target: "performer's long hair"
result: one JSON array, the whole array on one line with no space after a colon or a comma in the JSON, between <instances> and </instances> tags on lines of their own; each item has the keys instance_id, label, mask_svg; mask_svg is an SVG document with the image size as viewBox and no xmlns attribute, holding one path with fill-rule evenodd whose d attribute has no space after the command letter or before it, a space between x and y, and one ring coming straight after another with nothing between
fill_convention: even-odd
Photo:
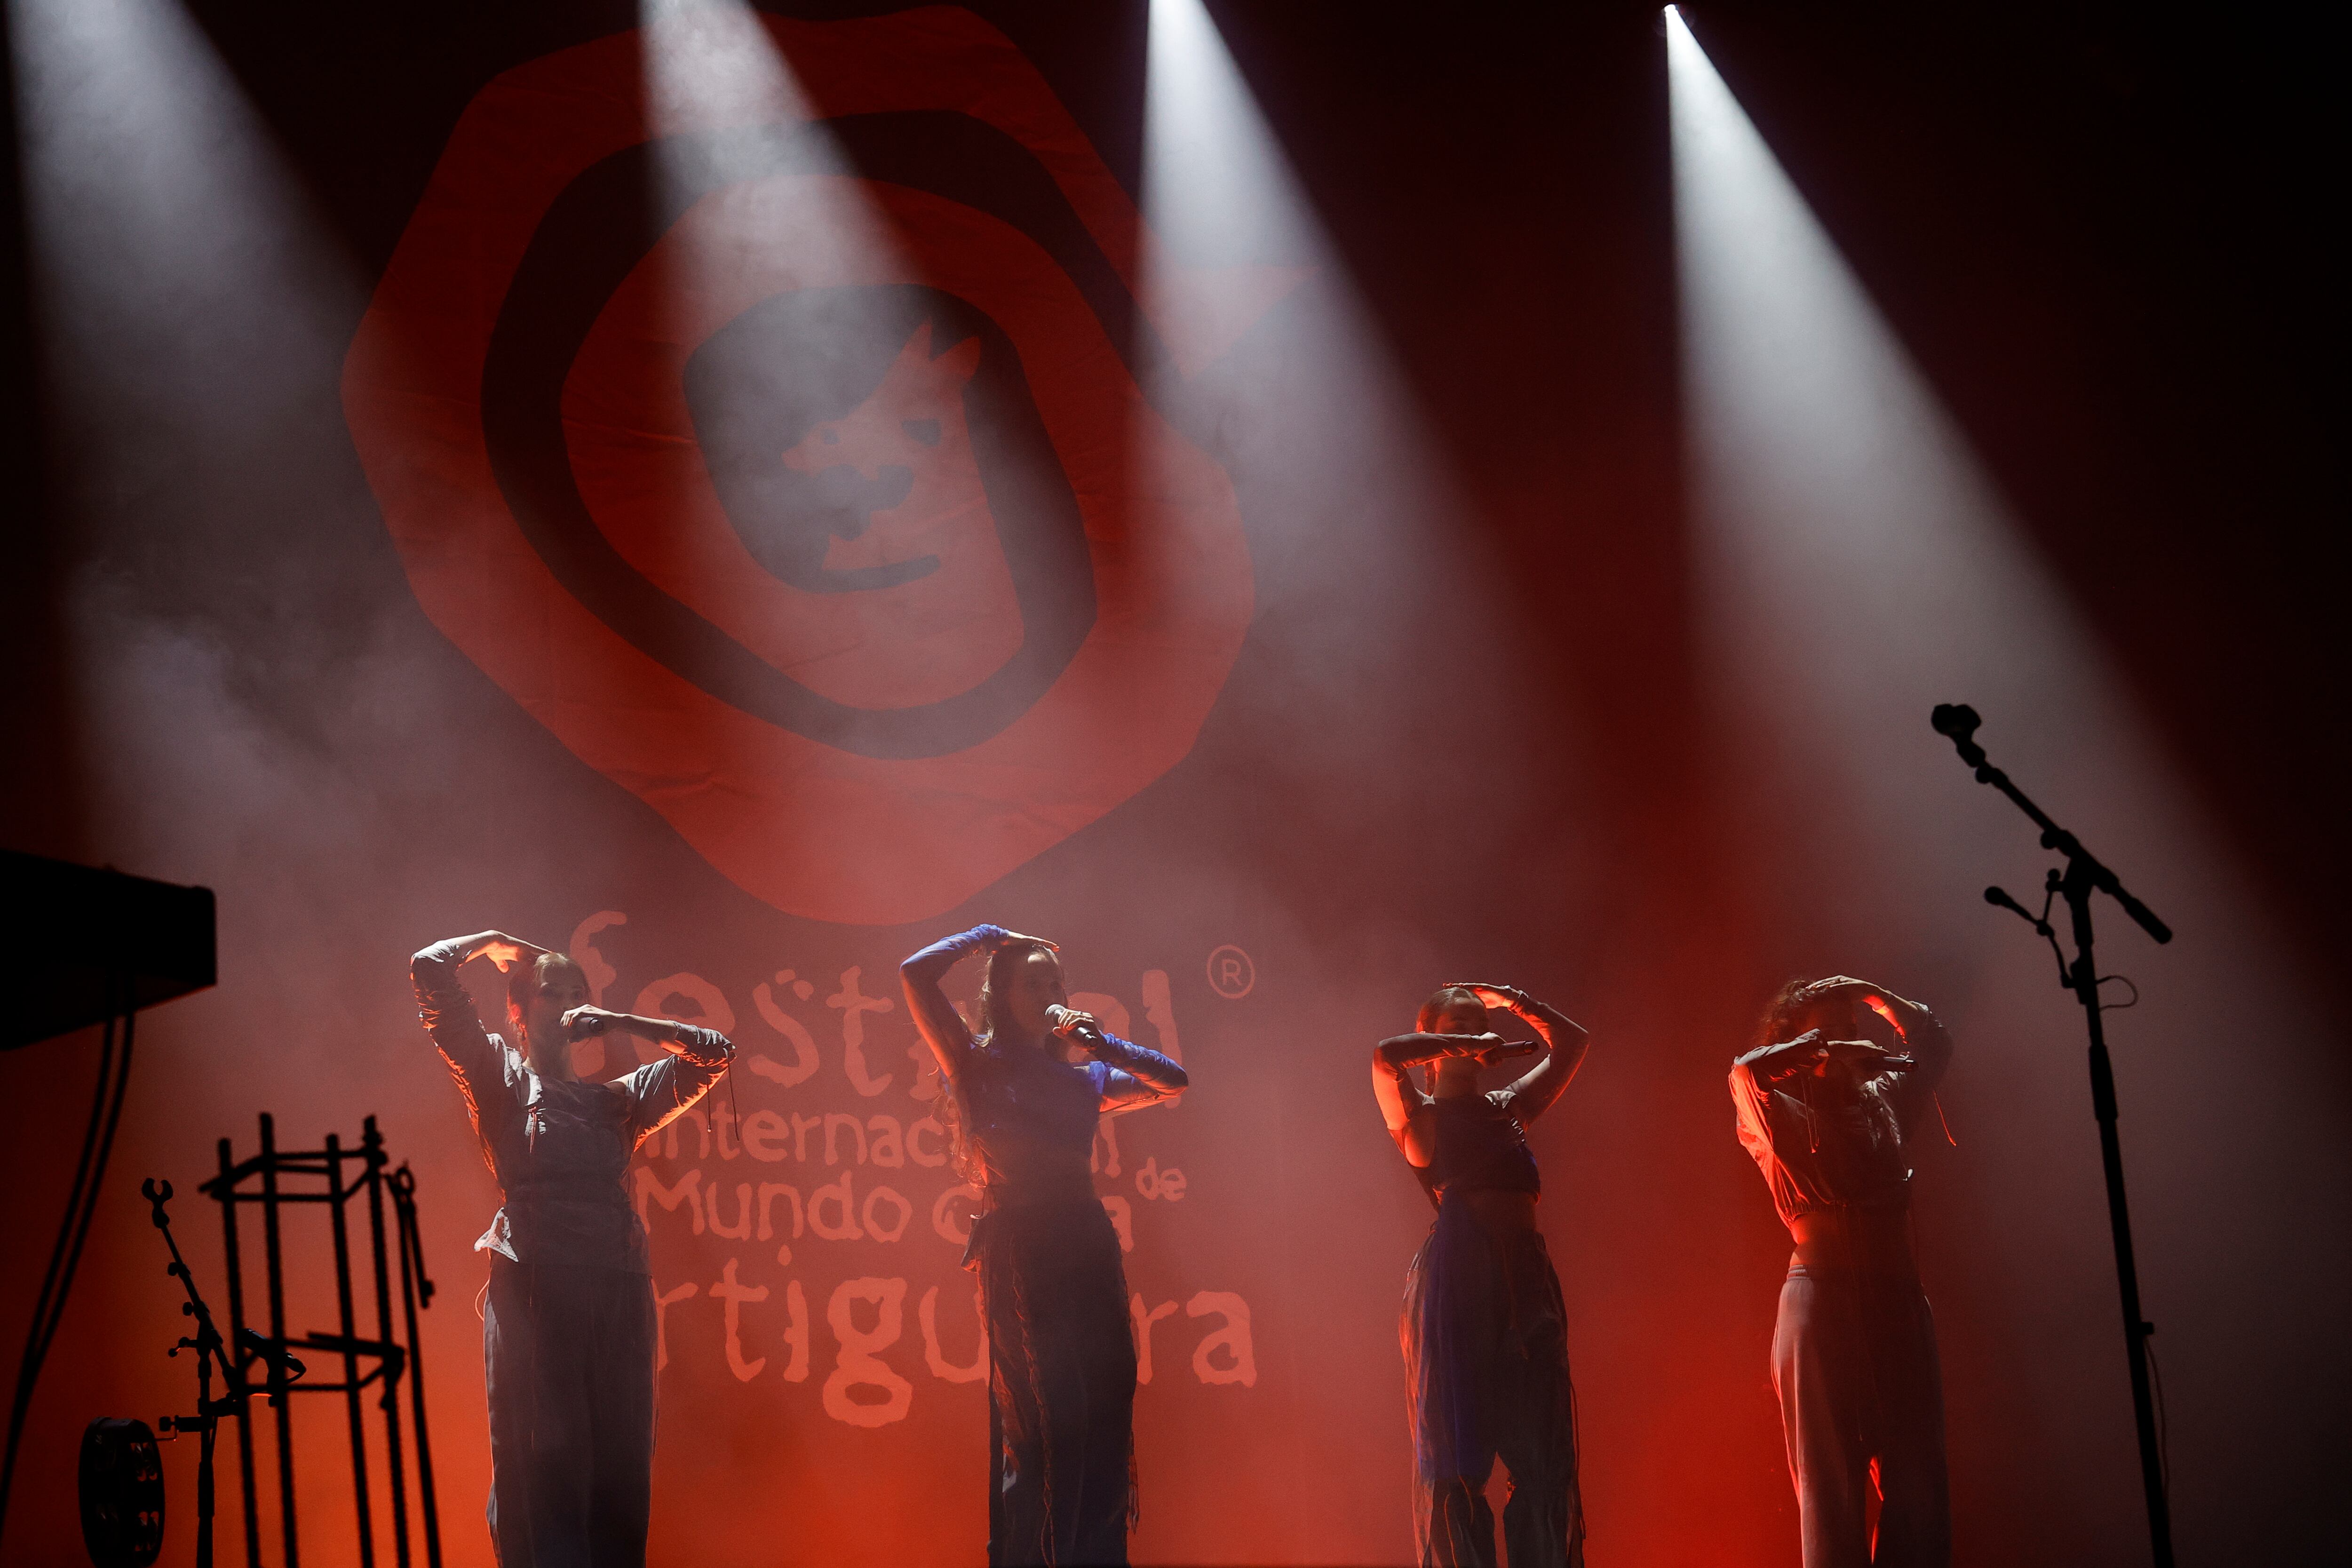
<instances>
[{"instance_id":1,"label":"performer's long hair","mask_svg":"<svg viewBox=\"0 0 2352 1568\"><path fill-rule=\"evenodd\" d=\"M1751 1036L1751 1048L1785 1043L1798 1037L1817 1007L1817 999L1808 995L1814 980L1801 975L1788 980L1769 1001Z\"/></svg>"},{"instance_id":2,"label":"performer's long hair","mask_svg":"<svg viewBox=\"0 0 2352 1568\"><path fill-rule=\"evenodd\" d=\"M1034 952L1048 951L1041 942L1005 942L989 953L975 1002L975 1052L985 1051L999 1032L1011 1026L1010 995L1017 971ZM966 1134L967 1112L961 1086L944 1074L936 1114L949 1134L951 1168L967 1183L978 1188L983 1173ZM988 1071L987 1058L976 1055L968 1058L967 1073Z\"/></svg>"}]
</instances>

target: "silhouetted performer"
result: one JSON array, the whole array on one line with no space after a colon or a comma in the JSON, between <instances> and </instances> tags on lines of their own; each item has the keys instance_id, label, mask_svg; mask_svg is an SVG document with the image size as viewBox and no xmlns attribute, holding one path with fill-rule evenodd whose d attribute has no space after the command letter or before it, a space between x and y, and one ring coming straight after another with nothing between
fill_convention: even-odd
<instances>
[{"instance_id":1,"label":"silhouetted performer","mask_svg":"<svg viewBox=\"0 0 2352 1568\"><path fill-rule=\"evenodd\" d=\"M1754 1048L1736 1060L1729 1079L1740 1140L1758 1163L1797 1247L1780 1298L1772 1369L1801 1517L1805 1568L1944 1568L1950 1561L1950 1526L1939 1364L1930 1309L1919 1281L1909 1222L1908 1143L1950 1058L1949 1037L1925 1006L1850 976L1787 985L1763 1014ZM1874 1536L1866 1525L1866 1497L1874 1483L1882 1503Z\"/></svg>"},{"instance_id":2,"label":"silhouetted performer","mask_svg":"<svg viewBox=\"0 0 2352 1568\"><path fill-rule=\"evenodd\" d=\"M629 1160L638 1144L699 1099L731 1060L734 1047L714 1031L589 1006L586 975L572 959L494 931L443 942L415 954L411 970L425 1026L454 1074L505 1204L475 1247L492 1254L483 1316L493 1477L487 1516L501 1568L642 1568L646 1555L654 1439L656 1320L646 1237L624 1184ZM611 1081L581 1081L569 1067L572 1041L613 1029L661 1042L672 1054ZM506 973L509 1037L485 1033L458 971L478 955Z\"/></svg>"},{"instance_id":3,"label":"silhouetted performer","mask_svg":"<svg viewBox=\"0 0 2352 1568\"><path fill-rule=\"evenodd\" d=\"M1582 1564L1584 1531L1562 1292L1535 1218L1541 1177L1523 1128L1554 1103L1574 1076L1587 1047L1586 1031L1552 1008L1507 985L1447 985L1422 1005L1415 1032L1383 1041L1372 1053L1373 1087L1389 1130L1437 1206L1437 1218L1409 1270L1401 1329L1416 1454L1414 1508L1423 1568L1496 1564L1495 1520L1483 1491L1498 1454L1510 1475L1503 1528L1510 1568ZM1481 1093L1480 1071L1516 1051L1489 1029L1489 1007L1506 1010L1529 1024L1541 1038L1544 1058L1507 1088ZM1429 1094L1415 1090L1406 1071L1431 1063Z\"/></svg>"},{"instance_id":4,"label":"silhouetted performer","mask_svg":"<svg viewBox=\"0 0 2352 1568\"><path fill-rule=\"evenodd\" d=\"M900 965L910 1012L948 1079L940 1107L954 1133L959 1168L983 1194L964 1261L978 1273L992 1362L990 1564L1125 1564L1134 1497L1131 1415L1137 1368L1118 1237L1096 1193L1089 1165L1098 1115L1169 1100L1187 1087L1186 1072L1168 1058L1103 1032L1089 1016L1070 1011L1054 944L985 924L918 952ZM975 952L986 954L976 1039L941 990L940 981L961 958ZM1081 1066L1064 1058L1072 1043L1094 1058Z\"/></svg>"}]
</instances>

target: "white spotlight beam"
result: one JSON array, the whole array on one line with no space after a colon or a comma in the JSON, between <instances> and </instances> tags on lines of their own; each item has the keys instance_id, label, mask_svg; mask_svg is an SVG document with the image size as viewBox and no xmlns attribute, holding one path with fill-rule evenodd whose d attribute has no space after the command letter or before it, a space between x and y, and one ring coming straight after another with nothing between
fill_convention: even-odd
<instances>
[{"instance_id":1,"label":"white spotlight beam","mask_svg":"<svg viewBox=\"0 0 2352 1568\"><path fill-rule=\"evenodd\" d=\"M2197 942L2264 971L2229 984L2284 996L2300 989L2257 938L2232 933L2262 923L2076 611L2039 559L1968 443L1675 9L1666 10L1688 470L1712 667L1743 744L1738 777L1778 825L1765 873L1827 942L1866 952L1914 952L1977 983L1980 1015L2043 976L2012 928L1987 921L1976 889L2032 865L2030 828L1985 804L1927 719L1931 704L1966 699L1984 710L2000 749L2043 802L2115 857L2135 887L2169 912L2207 917ZM2000 1394L2069 1427L2115 1484L2094 1489L2109 1533L2124 1532L2131 1505L2111 1320L2086 1311L2065 1327L2080 1355L2037 1363L2049 1376ZM2072 1206L2067 1238L2011 1283L2022 1299L2115 1297L2087 1259L2100 1255L2097 1171L2038 1151L2041 1191ZM2162 1016L2133 1019L2144 1146L2181 1149L2179 1081L2196 1047ZM2141 1237L2151 1290L2188 1313L2204 1289L2165 1256L2167 1237L2199 1202L2177 1154L2138 1173L2164 1218ZM2195 987L2219 960L2174 949L2164 953L2175 1017L2200 1012ZM2014 1164L1977 1168L1989 1197L2027 1179ZM2040 1058L2006 1057L2012 1086L2045 1073ZM2048 1079L2045 1094L2073 1106L2081 1080ZM2095 1368L2077 1400L2056 1390L2081 1365ZM2283 1097L2258 1114L2283 1123L2300 1114ZM2041 1117L2048 1108L2013 1098L2012 1117ZM2055 1023L2018 1003L2018 1022ZM2236 1180L2209 1165L2203 1184Z\"/></svg>"}]
</instances>

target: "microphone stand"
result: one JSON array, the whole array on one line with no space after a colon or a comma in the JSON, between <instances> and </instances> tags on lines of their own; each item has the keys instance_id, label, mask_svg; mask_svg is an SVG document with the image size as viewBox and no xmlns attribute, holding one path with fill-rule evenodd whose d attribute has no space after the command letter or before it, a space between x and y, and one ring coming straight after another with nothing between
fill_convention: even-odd
<instances>
[{"instance_id":1,"label":"microphone stand","mask_svg":"<svg viewBox=\"0 0 2352 1568\"><path fill-rule=\"evenodd\" d=\"M2091 902L2094 892L2106 892L2158 943L2169 942L2173 932L2162 921L2121 886L2118 877L2020 791L1972 738L1981 721L1970 707L1946 704L1933 710L1932 727L1950 739L1977 780L2001 792L2041 829L2041 845L2065 857L2064 870L2049 870L2042 915L2036 918L1998 886L1986 889L1985 900L2023 916L2059 952L2062 986L2073 992L2084 1011L2089 1037L2089 1066L2095 1117L2098 1122L2110 1221L2116 1256L2146 1505L2155 1568L2174 1568L2165 1468L2153 1402L2147 1342L2156 1329L2143 1315L2126 1193L2111 1059L2105 1039L2095 964ZM2050 901L2063 897L2069 910L2075 956L2067 961L2047 918Z\"/></svg>"},{"instance_id":2,"label":"microphone stand","mask_svg":"<svg viewBox=\"0 0 2352 1568\"><path fill-rule=\"evenodd\" d=\"M197 1413L192 1415L163 1415L158 1424L165 1433L195 1434L200 1437L197 1473L197 1529L194 1561L198 1568L210 1568L214 1561L214 1526L215 1511L215 1450L218 1423L224 1415L244 1416L247 1402L258 1389L247 1382L217 1328L173 1237L165 1207L173 1192L169 1182L151 1178L142 1183L142 1194L151 1203L151 1221L163 1234L173 1259L164 1271L179 1279L187 1298L181 1311L198 1325L195 1336L181 1338L168 1354L176 1357L182 1349L194 1350L198 1380ZM213 1397L211 1379L216 1363L226 1390L222 1397Z\"/></svg>"}]
</instances>

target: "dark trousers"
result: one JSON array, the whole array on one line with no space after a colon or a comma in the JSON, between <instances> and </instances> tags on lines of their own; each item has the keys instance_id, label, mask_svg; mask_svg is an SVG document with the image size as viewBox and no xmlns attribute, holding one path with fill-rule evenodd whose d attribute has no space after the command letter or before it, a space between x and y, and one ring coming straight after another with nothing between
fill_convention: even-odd
<instances>
[{"instance_id":1,"label":"dark trousers","mask_svg":"<svg viewBox=\"0 0 2352 1568\"><path fill-rule=\"evenodd\" d=\"M1800 1505L1804 1568L1948 1568L1952 1551L1939 1364L1930 1309L1916 1278L1814 1271L1793 1268L1781 1291L1773 1347L1773 1379L1781 1407L1790 1467ZM1866 1521L1867 1499L1874 1485L1882 1503L1874 1537Z\"/></svg>"},{"instance_id":2,"label":"dark trousers","mask_svg":"<svg viewBox=\"0 0 2352 1568\"><path fill-rule=\"evenodd\" d=\"M1132 1412L1138 1370L1117 1233L1092 1195L1076 1203L1001 1209L977 1221L971 1258L979 1269L992 1359L990 1563L995 1565L1125 1565L1133 1510Z\"/></svg>"},{"instance_id":3,"label":"dark trousers","mask_svg":"<svg viewBox=\"0 0 2352 1568\"><path fill-rule=\"evenodd\" d=\"M495 1257L483 1314L493 1478L487 1516L499 1568L643 1568L646 1560L655 1421L656 1310L648 1277L614 1269L517 1264Z\"/></svg>"},{"instance_id":4,"label":"dark trousers","mask_svg":"<svg viewBox=\"0 0 2352 1568\"><path fill-rule=\"evenodd\" d=\"M1495 1235L1484 1227L1465 1202L1447 1202L1409 1275L1402 1328L1416 1454L1415 1511L1421 1568L1495 1568L1496 1523L1484 1489L1498 1456L1509 1473L1502 1531L1509 1568L1582 1568L1584 1530L1563 1298L1542 1237L1532 1231Z\"/></svg>"}]
</instances>

